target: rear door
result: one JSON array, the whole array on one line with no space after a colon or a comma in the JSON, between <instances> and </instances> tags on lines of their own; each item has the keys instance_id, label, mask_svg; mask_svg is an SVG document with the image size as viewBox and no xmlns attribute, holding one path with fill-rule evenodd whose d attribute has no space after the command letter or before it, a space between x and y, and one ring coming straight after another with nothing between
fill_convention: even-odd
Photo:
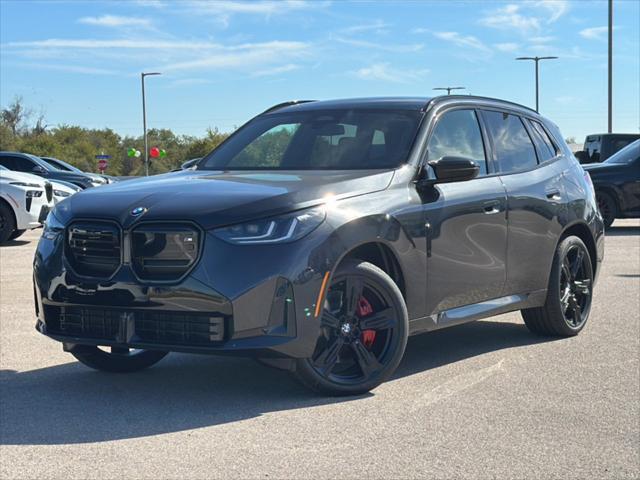
<instances>
[{"instance_id":1,"label":"rear door","mask_svg":"<svg viewBox=\"0 0 640 480\"><path fill-rule=\"evenodd\" d=\"M565 206L566 196L563 186L563 164L560 160L559 149L551 141L543 126L537 122L527 120L514 113L504 111L484 110L482 116L491 141L493 159L496 164L507 193L507 221L508 225L507 270L504 295L529 293L546 288L551 264L559 235L562 229L559 219Z\"/></svg>"},{"instance_id":2,"label":"rear door","mask_svg":"<svg viewBox=\"0 0 640 480\"><path fill-rule=\"evenodd\" d=\"M445 156L459 156L473 159L480 168L480 175L473 180L449 183L437 184L423 200L427 229L427 274L426 311L430 314L499 297L503 289L506 273L506 248L507 234L506 211L506 192L487 155L486 142L476 112L473 108L458 108L439 114L427 144L427 160L436 160Z\"/></svg>"}]
</instances>

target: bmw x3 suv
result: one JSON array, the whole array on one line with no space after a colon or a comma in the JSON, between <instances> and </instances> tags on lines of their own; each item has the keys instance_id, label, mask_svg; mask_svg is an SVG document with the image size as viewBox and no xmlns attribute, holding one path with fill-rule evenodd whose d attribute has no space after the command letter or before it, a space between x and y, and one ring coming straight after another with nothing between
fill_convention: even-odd
<instances>
[{"instance_id":1,"label":"bmw x3 suv","mask_svg":"<svg viewBox=\"0 0 640 480\"><path fill-rule=\"evenodd\" d=\"M454 95L434 98L388 98L290 102L275 106L246 123L192 169L86 190L58 204L48 217L34 260L37 330L63 344L63 349L91 368L114 372L129 372L149 367L172 351L212 354L242 354L293 373L303 384L322 394L347 395L368 392L390 377L402 359L409 336L520 309L526 326L537 335L571 336L580 333L590 314L594 286L604 254L604 228L590 180L570 151L556 125L527 108L503 100Z\"/></svg>"}]
</instances>

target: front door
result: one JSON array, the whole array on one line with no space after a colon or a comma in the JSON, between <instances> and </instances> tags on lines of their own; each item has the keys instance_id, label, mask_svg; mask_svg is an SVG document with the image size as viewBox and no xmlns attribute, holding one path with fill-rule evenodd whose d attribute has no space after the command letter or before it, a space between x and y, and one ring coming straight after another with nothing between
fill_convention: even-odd
<instances>
[{"instance_id":1,"label":"front door","mask_svg":"<svg viewBox=\"0 0 640 480\"><path fill-rule=\"evenodd\" d=\"M453 109L440 114L428 141L427 150L428 160L436 160L445 156L457 156L473 159L480 167L479 177L469 181L437 184L425 196L424 206L427 229L427 274L426 311L428 315L457 307L476 303L500 297L505 283L506 271L505 259L507 247L506 192L500 178L494 174L491 162L487 162L487 151L476 112L472 109Z\"/></svg>"}]
</instances>

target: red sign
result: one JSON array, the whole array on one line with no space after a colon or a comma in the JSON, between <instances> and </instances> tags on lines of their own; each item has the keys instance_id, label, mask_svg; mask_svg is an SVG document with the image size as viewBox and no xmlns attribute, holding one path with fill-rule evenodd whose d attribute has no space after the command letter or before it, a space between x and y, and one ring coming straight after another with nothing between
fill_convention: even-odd
<instances>
[{"instance_id":1,"label":"red sign","mask_svg":"<svg viewBox=\"0 0 640 480\"><path fill-rule=\"evenodd\" d=\"M98 159L98 168L102 171L104 171L108 166L108 160L104 159L100 159L99 161Z\"/></svg>"}]
</instances>

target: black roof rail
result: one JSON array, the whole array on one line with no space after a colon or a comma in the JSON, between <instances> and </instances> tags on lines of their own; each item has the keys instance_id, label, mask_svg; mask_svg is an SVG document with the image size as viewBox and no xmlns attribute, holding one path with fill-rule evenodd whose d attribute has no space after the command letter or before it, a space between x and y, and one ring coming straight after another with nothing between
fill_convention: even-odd
<instances>
[{"instance_id":1,"label":"black roof rail","mask_svg":"<svg viewBox=\"0 0 640 480\"><path fill-rule=\"evenodd\" d=\"M316 100L293 100L291 101L283 102L275 105L262 112L260 115L262 115L285 107L294 105L304 103L314 102Z\"/></svg>"},{"instance_id":2,"label":"black roof rail","mask_svg":"<svg viewBox=\"0 0 640 480\"><path fill-rule=\"evenodd\" d=\"M427 102L423 108L425 110L433 103L437 101L441 101L449 99L467 99L484 100L493 101L506 104L512 105L523 109L528 110L534 113L539 114L535 109L513 102L501 99L489 97L482 96L455 94L450 95L445 95L437 96L432 98Z\"/></svg>"}]
</instances>

